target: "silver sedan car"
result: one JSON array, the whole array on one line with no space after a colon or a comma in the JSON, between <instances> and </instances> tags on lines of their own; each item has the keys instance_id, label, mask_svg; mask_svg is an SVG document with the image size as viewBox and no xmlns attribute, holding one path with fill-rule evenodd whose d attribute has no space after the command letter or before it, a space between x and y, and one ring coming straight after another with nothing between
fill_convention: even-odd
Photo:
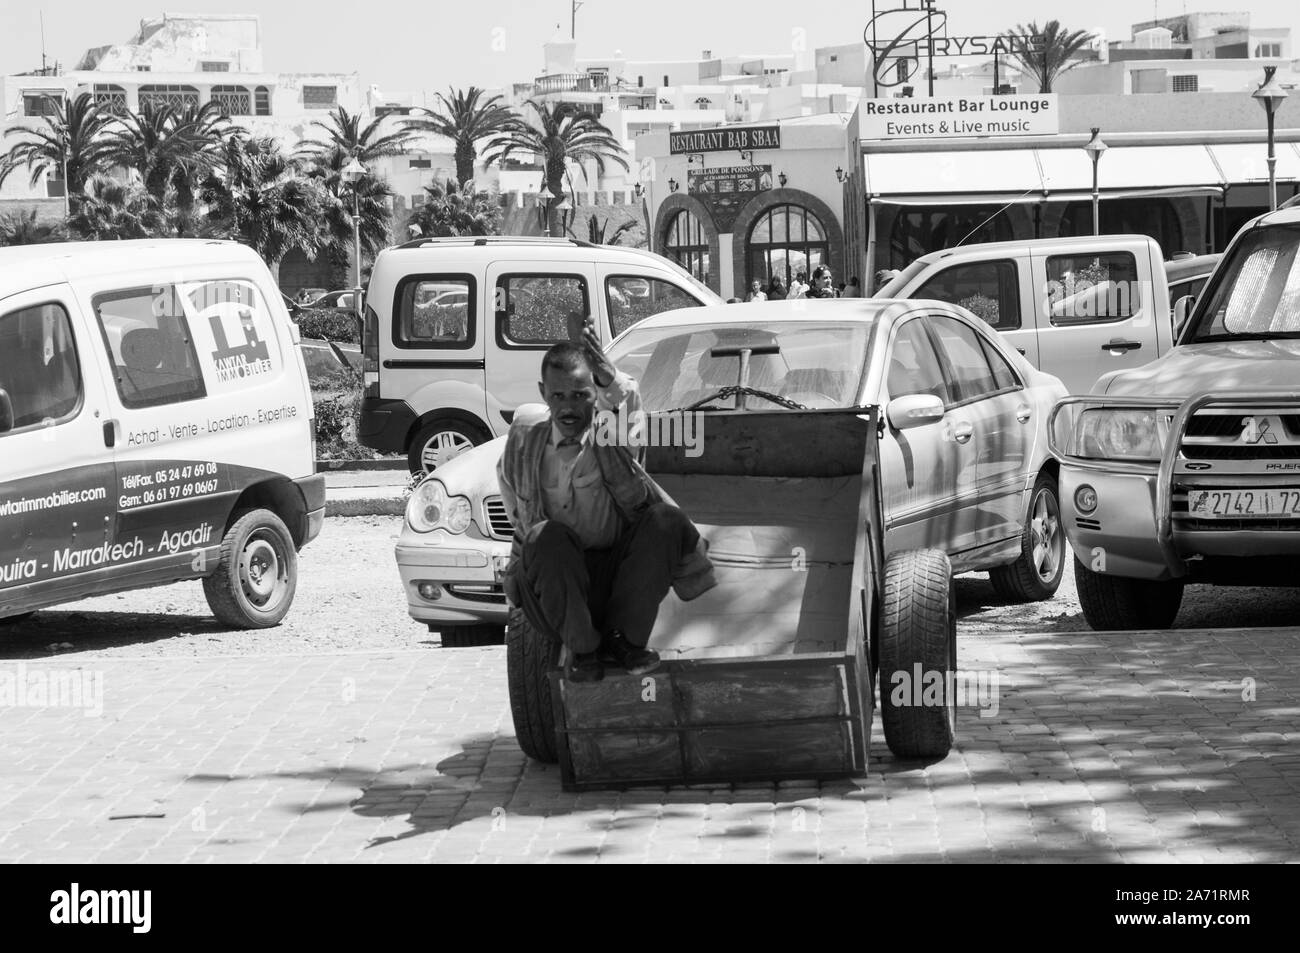
<instances>
[{"instance_id":1,"label":"silver sedan car","mask_svg":"<svg viewBox=\"0 0 1300 953\"><path fill-rule=\"evenodd\" d=\"M708 440L708 415L777 408L858 411L880 405L880 488L886 516L886 552L933 548L948 552L955 572L988 571L997 593L1011 602L1049 599L1060 585L1065 557L1055 462L1048 454L1046 428L1050 409L1067 391L1058 378L1036 370L985 323L958 305L926 300L847 299L836 301L783 301L686 309L654 315L621 334L608 348L611 361L638 380L644 407L651 415L644 439ZM495 468L505 437L479 446L439 468L413 492L396 552L411 617L442 633L444 645L488 644L502 640L507 612L501 581L513 534L496 482Z\"/></svg>"}]
</instances>

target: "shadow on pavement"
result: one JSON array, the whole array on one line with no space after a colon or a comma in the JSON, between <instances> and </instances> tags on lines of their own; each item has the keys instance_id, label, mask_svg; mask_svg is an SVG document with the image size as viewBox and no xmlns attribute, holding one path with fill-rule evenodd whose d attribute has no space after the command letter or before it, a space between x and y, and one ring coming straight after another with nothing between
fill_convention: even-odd
<instances>
[{"instance_id":1,"label":"shadow on pavement","mask_svg":"<svg viewBox=\"0 0 1300 953\"><path fill-rule=\"evenodd\" d=\"M74 655L79 652L131 645L142 645L173 638L253 636L257 633L228 628L210 615L192 615L174 612L143 613L88 611L67 611L54 608L41 611L19 622L0 623L0 659L48 658L53 654Z\"/></svg>"}]
</instances>

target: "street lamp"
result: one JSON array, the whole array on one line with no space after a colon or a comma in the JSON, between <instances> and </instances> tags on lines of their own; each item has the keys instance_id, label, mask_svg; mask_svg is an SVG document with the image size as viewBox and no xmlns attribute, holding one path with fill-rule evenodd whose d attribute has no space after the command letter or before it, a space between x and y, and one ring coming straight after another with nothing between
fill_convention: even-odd
<instances>
[{"instance_id":1,"label":"street lamp","mask_svg":"<svg viewBox=\"0 0 1300 953\"><path fill-rule=\"evenodd\" d=\"M560 202L556 207L560 215L560 223L562 231L566 230L568 226L565 221L565 213L574 208L574 204L569 200L568 196L564 196Z\"/></svg>"},{"instance_id":2,"label":"street lamp","mask_svg":"<svg viewBox=\"0 0 1300 953\"><path fill-rule=\"evenodd\" d=\"M550 238L549 203L555 196L547 188L543 183L537 194L539 215L539 223L545 236Z\"/></svg>"},{"instance_id":3,"label":"street lamp","mask_svg":"<svg viewBox=\"0 0 1300 953\"><path fill-rule=\"evenodd\" d=\"M363 320L361 297L361 249L358 188L360 181L367 173L366 167L354 156L351 160L341 171L341 178L351 186L353 202L354 258L354 282L353 305L356 316L359 321Z\"/></svg>"},{"instance_id":4,"label":"street lamp","mask_svg":"<svg viewBox=\"0 0 1300 953\"><path fill-rule=\"evenodd\" d=\"M1093 234L1100 235L1099 216L1099 205L1100 199L1098 175L1098 165L1102 154L1109 148L1101 139L1099 133L1099 127L1092 127L1091 131L1092 137L1084 147L1091 160L1093 169L1092 188Z\"/></svg>"},{"instance_id":5,"label":"street lamp","mask_svg":"<svg viewBox=\"0 0 1300 953\"><path fill-rule=\"evenodd\" d=\"M1252 93L1252 97L1259 101L1267 114L1267 161L1269 180L1270 211L1277 209L1275 170L1276 166L1275 145L1275 114L1283 99L1289 94L1274 81L1275 66L1264 67L1264 82Z\"/></svg>"}]
</instances>

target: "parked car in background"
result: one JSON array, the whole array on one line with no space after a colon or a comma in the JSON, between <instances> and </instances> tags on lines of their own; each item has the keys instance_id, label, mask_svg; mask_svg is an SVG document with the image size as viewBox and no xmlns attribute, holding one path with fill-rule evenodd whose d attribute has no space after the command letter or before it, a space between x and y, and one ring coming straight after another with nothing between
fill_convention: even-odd
<instances>
[{"instance_id":1,"label":"parked car in background","mask_svg":"<svg viewBox=\"0 0 1300 953\"><path fill-rule=\"evenodd\" d=\"M1060 462L1065 526L1076 557L1076 583L1086 619L1094 629L1167 628L1175 621L1186 584L1295 586L1300 546L1300 207L1272 213L1253 220L1236 236L1200 294L1173 350L1143 368L1109 375L1098 381L1092 396L1071 398L1054 410L1052 447Z\"/></svg>"},{"instance_id":2,"label":"parked car in background","mask_svg":"<svg viewBox=\"0 0 1300 953\"><path fill-rule=\"evenodd\" d=\"M315 308L329 308L345 310L355 310L354 301L355 292L351 289L328 292L311 301L306 307Z\"/></svg>"},{"instance_id":3,"label":"parked car in background","mask_svg":"<svg viewBox=\"0 0 1300 953\"><path fill-rule=\"evenodd\" d=\"M961 305L990 324L1035 367L1061 378L1071 393L1087 393L1099 376L1114 370L1140 367L1171 349L1173 343L1170 298L1162 252L1155 240L1146 235L1103 235L963 245L922 256L893 277L872 296L879 298L933 298Z\"/></svg>"},{"instance_id":4,"label":"parked car in background","mask_svg":"<svg viewBox=\"0 0 1300 953\"><path fill-rule=\"evenodd\" d=\"M501 237L420 239L379 252L367 291L362 351L366 384L357 436L362 445L384 453L405 452L413 472L430 472L471 448L505 432L517 406L536 399L536 370L542 354L554 341L568 338L570 321L590 320L603 343L645 317L665 310L719 303L721 299L677 264L647 251L568 239Z\"/></svg>"},{"instance_id":5,"label":"parked car in background","mask_svg":"<svg viewBox=\"0 0 1300 953\"><path fill-rule=\"evenodd\" d=\"M961 308L943 302L852 299L822 302L763 302L741 309L723 305L681 310L649 317L618 337L607 352L618 367L638 379L646 410L668 416L692 407L699 412L700 439L708 441L708 414L725 411L883 407L879 436L886 553L935 548L948 554L955 572L988 571L1000 595L1012 601L1049 599L1059 586L1067 550L1060 525L1055 462L1049 457L1045 427L1052 405L1067 392L1058 379L1038 371L984 323ZM443 633L445 645L501 641L507 610L500 582L514 532L497 485L495 466L505 442L503 436L443 464L414 490L395 553L412 617ZM527 380L536 381L541 354L533 353Z\"/></svg>"}]
</instances>

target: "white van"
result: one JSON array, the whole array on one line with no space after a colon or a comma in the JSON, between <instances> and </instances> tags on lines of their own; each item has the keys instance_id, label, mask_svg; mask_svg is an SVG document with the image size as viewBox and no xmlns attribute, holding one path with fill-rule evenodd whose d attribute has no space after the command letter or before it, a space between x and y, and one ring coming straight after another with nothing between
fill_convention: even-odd
<instances>
[{"instance_id":1,"label":"white van","mask_svg":"<svg viewBox=\"0 0 1300 953\"><path fill-rule=\"evenodd\" d=\"M358 431L359 442L380 452L406 452L412 472L427 472L469 448L505 432L517 406L538 400L536 384L542 353L556 341L568 339L568 323L575 316L592 318L603 343L650 314L678 308L721 303L721 298L675 263L648 251L574 240L505 237L421 239L382 251L375 261L367 293L362 346L366 387Z\"/></svg>"},{"instance_id":2,"label":"white van","mask_svg":"<svg viewBox=\"0 0 1300 953\"><path fill-rule=\"evenodd\" d=\"M234 243L191 239L56 244L0 249L0 618L21 616L41 608L94 595L200 577L215 617L236 628L274 626L285 616L295 595L298 550L320 533L324 515L325 479L315 474L313 404L297 335L265 264L250 249Z\"/></svg>"}]
</instances>

